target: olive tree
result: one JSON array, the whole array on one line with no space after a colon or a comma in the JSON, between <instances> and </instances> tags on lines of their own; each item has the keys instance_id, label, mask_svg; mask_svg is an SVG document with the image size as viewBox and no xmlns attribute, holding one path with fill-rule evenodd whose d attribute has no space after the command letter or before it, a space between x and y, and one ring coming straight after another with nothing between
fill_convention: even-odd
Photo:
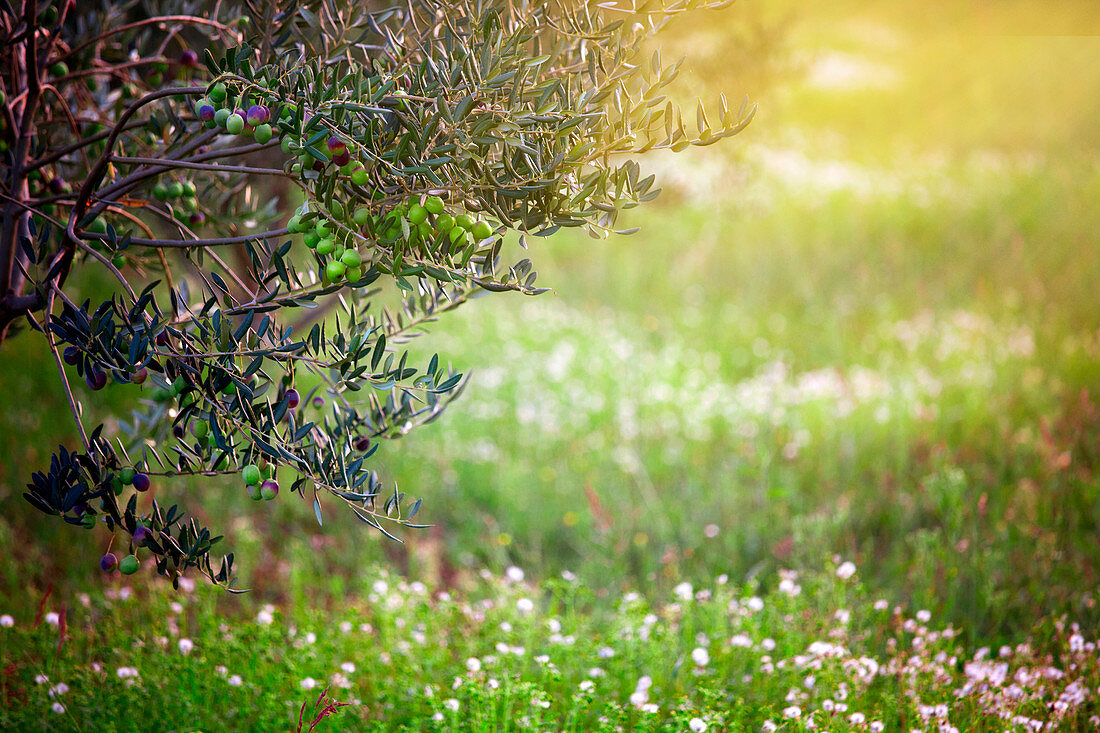
<instances>
[{"instance_id":1,"label":"olive tree","mask_svg":"<svg viewBox=\"0 0 1100 733\"><path fill-rule=\"evenodd\" d=\"M719 103L713 124L701 103L689 125L665 93L679 66L664 63L649 40L678 15L727 1L412 0L378 4L355 0L275 0L147 2L0 0L2 223L0 234L0 336L11 359L13 337L44 339L50 350L80 438L76 449L60 448L23 494L34 507L76 526L106 526L116 549L102 557L103 569L133 573L143 557L172 580L192 567L231 589L234 556L212 557L218 539L175 506L165 508L143 492L172 477L198 476L261 501L289 491L311 502L320 523L323 497L344 503L366 524L385 533L413 522L421 504L386 486L373 468L380 445L438 417L464 384L437 356L414 366L401 345L443 314L484 293L540 294L532 264L519 250L564 227L582 227L598 238L615 231L617 216L658 193L631 155L712 143L743 129L753 109ZM81 401L107 386L132 393L137 410L96 426L86 425Z\"/></svg>"}]
</instances>

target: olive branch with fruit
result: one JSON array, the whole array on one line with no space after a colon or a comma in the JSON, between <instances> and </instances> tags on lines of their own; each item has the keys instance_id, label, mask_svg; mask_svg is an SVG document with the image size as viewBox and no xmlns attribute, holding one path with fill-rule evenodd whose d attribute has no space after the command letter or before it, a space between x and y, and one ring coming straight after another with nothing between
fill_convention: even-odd
<instances>
[{"instance_id":1,"label":"olive branch with fruit","mask_svg":"<svg viewBox=\"0 0 1100 733\"><path fill-rule=\"evenodd\" d=\"M372 5L334 0L244 0L201 12L170 12L207 4L155 2L87 3L0 0L3 97L1 108L0 342L23 332L38 334L50 349L80 436L79 449L58 448L48 468L33 475L24 496L35 508L88 528L104 525L124 549L103 556L104 571L137 572L143 554L173 581L191 567L232 589L234 556L210 557L219 539L175 506L165 509L148 493L173 476L204 476L243 486L253 500L274 500L282 487L311 501L320 523L322 495L335 497L375 530L413 525L420 502L386 489L372 465L380 445L436 418L462 390L464 378L434 356L418 369L401 346L442 315L487 292L541 293L529 258L505 264L505 253L564 227L584 227L597 238L614 231L618 215L658 193L629 155L709 144L743 130L754 109L721 105L714 127L700 103L695 133L687 133L679 108L664 94L679 69L648 50L651 37L683 11L721 7L721 2L488 4L463 0ZM93 392L112 386L130 391L141 408L88 429L74 374Z\"/></svg>"}]
</instances>

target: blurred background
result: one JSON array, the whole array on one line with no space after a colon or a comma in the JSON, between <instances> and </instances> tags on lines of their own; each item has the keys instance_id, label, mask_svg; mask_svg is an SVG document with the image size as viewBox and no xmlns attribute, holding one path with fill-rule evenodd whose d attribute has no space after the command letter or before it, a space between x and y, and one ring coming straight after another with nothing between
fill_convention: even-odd
<instances>
[{"instance_id":1,"label":"blurred background","mask_svg":"<svg viewBox=\"0 0 1100 733\"><path fill-rule=\"evenodd\" d=\"M930 609L989 641L1028 626L1040 611L1072 610L1079 622L1096 621L1092 598L1100 560L1100 296L1100 5L1094 1L888 2L741 0L727 10L685 18L663 43L665 57L686 56L678 88L684 100L749 97L760 109L747 131L719 145L643 160L665 190L655 203L626 218L640 233L601 241L565 233L539 242L531 255L550 293L534 298L501 295L474 303L436 324L411 347L473 373L466 393L441 420L379 450L379 472L425 502L417 518L433 525L387 541L332 504L320 529L309 504L290 497L252 505L236 481L177 483L158 488L158 502L180 504L227 534L223 551L236 551L247 596L221 599L227 613L262 602L319 606L363 591L363 567L381 564L439 587L459 585L472 573L517 564L534 580L573 571L594 590L666 590L681 581L716 577L775 583L779 568L814 566L835 555L858 561L864 581L888 598ZM37 596L50 581L71 591L103 582L95 562L106 541L36 513L20 496L28 474L42 467L58 440L75 446L73 426L46 352L29 337L5 343L0 368L6 403L0 414L0 484L3 593ZM123 416L134 406L120 389L107 398Z\"/></svg>"}]
</instances>

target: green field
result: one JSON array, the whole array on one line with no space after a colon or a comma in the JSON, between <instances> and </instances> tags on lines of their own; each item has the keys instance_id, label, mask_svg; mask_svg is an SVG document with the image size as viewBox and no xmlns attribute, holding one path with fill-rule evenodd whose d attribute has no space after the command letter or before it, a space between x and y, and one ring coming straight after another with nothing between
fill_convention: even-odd
<instances>
[{"instance_id":1,"label":"green field","mask_svg":"<svg viewBox=\"0 0 1100 733\"><path fill-rule=\"evenodd\" d=\"M434 325L411 348L440 356L471 376L465 394L441 420L379 450L379 472L425 502L418 518L433 525L387 541L332 505L319 528L309 502L250 503L236 482L158 485L158 502L179 502L225 534L250 594L234 597L202 585L177 595L145 571L128 582L98 572L105 538L36 515L20 495L26 479L73 430L47 354L14 339L0 351L0 382L8 393L0 431L9 456L0 464L2 613L14 617L0 632L0 730L291 730L324 687L345 706L316 730L723 730L800 729L893 730L1027 730L1031 719L1072 731L1100 725L1097 590L1100 556L1100 9L1095 3L831 3L821 7L742 1L725 12L685 22L666 50L690 55L681 77L688 94L750 96L761 106L752 127L730 142L647 163L666 189L657 203L626 218L640 233L602 241L566 234L532 245L544 296L480 299ZM66 609L65 640L43 614ZM109 397L126 414L132 395L119 389ZM835 573L848 560L857 568L851 578Z\"/></svg>"}]
</instances>

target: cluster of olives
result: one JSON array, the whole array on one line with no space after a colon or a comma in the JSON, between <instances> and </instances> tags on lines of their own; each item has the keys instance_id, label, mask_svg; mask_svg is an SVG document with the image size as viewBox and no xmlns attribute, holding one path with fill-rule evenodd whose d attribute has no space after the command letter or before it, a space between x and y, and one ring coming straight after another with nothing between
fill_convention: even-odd
<instances>
[{"instance_id":1,"label":"cluster of olives","mask_svg":"<svg viewBox=\"0 0 1100 733\"><path fill-rule=\"evenodd\" d=\"M108 574L117 568L123 575L131 575L137 572L140 567L140 561L136 554L130 554L119 560L113 552L107 552L100 560L100 568ZM133 542L136 547L144 547L154 534L148 527L138 525L133 534Z\"/></svg>"},{"instance_id":2,"label":"cluster of olives","mask_svg":"<svg viewBox=\"0 0 1100 733\"><path fill-rule=\"evenodd\" d=\"M107 372L94 363L87 363L85 367L85 381L90 389L97 391L107 386L109 379ZM148 371L144 366L132 370L118 380L138 384L144 383L148 377ZM74 366L81 362L82 355L81 350L75 346L67 346L64 350L62 356L64 362L70 366Z\"/></svg>"},{"instance_id":3,"label":"cluster of olives","mask_svg":"<svg viewBox=\"0 0 1100 733\"><path fill-rule=\"evenodd\" d=\"M132 486L137 492L147 492L151 487L151 480L148 475L133 468L125 468L115 475L111 482L112 488L116 496L120 496L127 485Z\"/></svg>"},{"instance_id":4,"label":"cluster of olives","mask_svg":"<svg viewBox=\"0 0 1100 733\"><path fill-rule=\"evenodd\" d=\"M140 567L140 561L136 555L128 555L119 560L114 553L108 552L100 559L100 566L103 571L109 573L116 568L124 575L131 575L137 572Z\"/></svg>"},{"instance_id":5,"label":"cluster of olives","mask_svg":"<svg viewBox=\"0 0 1100 733\"><path fill-rule=\"evenodd\" d=\"M487 221L475 219L470 213L456 213L447 209L443 200L437 196L432 195L424 197L415 197L400 205L396 206L375 222L376 228L383 240L392 240L401 236L403 231L401 220L406 219L411 239L431 242L443 235L452 252L459 251L464 248L472 241L479 242L493 235L494 229Z\"/></svg>"},{"instance_id":6,"label":"cluster of olives","mask_svg":"<svg viewBox=\"0 0 1100 733\"><path fill-rule=\"evenodd\" d=\"M229 99L228 91L224 83L218 82L209 88L207 97L200 99L195 106L195 112L200 121L209 129L220 127L230 134L254 138L259 144L267 143L275 135L271 123L273 118L270 108L262 104L254 104L246 107L245 97L235 100L241 106L225 105Z\"/></svg>"},{"instance_id":7,"label":"cluster of olives","mask_svg":"<svg viewBox=\"0 0 1100 733\"><path fill-rule=\"evenodd\" d=\"M276 498L279 492L279 485L275 479L273 465L264 459L260 459L259 465L254 463L246 465L242 470L241 475L246 487L246 491L249 498L255 501L264 500L272 500Z\"/></svg>"},{"instance_id":8,"label":"cluster of olives","mask_svg":"<svg viewBox=\"0 0 1100 733\"><path fill-rule=\"evenodd\" d=\"M341 203L333 202L325 216L313 217L311 203L303 204L288 221L287 228L290 233L302 234L305 245L316 253L324 264L322 279L327 283L359 280L363 274L362 255L350 245L349 231L357 230L365 236L372 232L383 241L393 241L403 236L406 227L411 244L445 242L451 252L461 251L472 242L479 242L493 235L493 227L485 220L477 220L468 213L455 213L448 211L443 199L435 195L413 197L380 215L374 215L367 206L359 207L349 215ZM345 225L348 230L336 230L334 223Z\"/></svg>"},{"instance_id":9,"label":"cluster of olives","mask_svg":"<svg viewBox=\"0 0 1100 733\"><path fill-rule=\"evenodd\" d=\"M199 208L196 185L191 180L181 179L166 183L158 181L152 188L152 194L157 201L171 203L174 217L181 221L185 220L194 225L201 225L205 220L205 215Z\"/></svg>"}]
</instances>

